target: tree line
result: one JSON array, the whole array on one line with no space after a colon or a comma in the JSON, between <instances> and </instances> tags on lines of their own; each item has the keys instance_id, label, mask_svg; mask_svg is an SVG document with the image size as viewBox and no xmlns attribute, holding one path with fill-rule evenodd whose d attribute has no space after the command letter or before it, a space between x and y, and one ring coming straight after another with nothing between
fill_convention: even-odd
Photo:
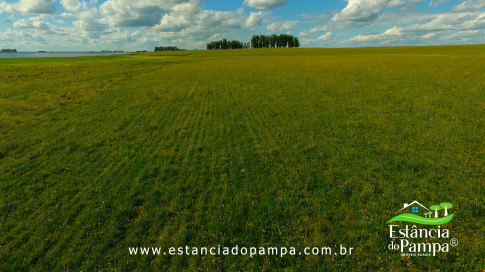
<instances>
[{"instance_id":1,"label":"tree line","mask_svg":"<svg viewBox=\"0 0 485 272\"><path fill-rule=\"evenodd\" d=\"M209 42L206 46L208 50L221 49L249 49L251 45L250 44L249 42L245 43L240 41L234 40L230 41L226 39L221 39L223 40Z\"/></svg>"},{"instance_id":2,"label":"tree line","mask_svg":"<svg viewBox=\"0 0 485 272\"><path fill-rule=\"evenodd\" d=\"M155 47L154 51L156 52L159 51L182 51L185 49L180 49L176 46L161 46L159 47Z\"/></svg>"},{"instance_id":3,"label":"tree line","mask_svg":"<svg viewBox=\"0 0 485 272\"><path fill-rule=\"evenodd\" d=\"M278 35L274 34L269 36L263 35L254 35L251 40L251 46L254 48L287 48L285 47L292 48L298 48L300 45L299 39L291 35L283 34Z\"/></svg>"},{"instance_id":4,"label":"tree line","mask_svg":"<svg viewBox=\"0 0 485 272\"><path fill-rule=\"evenodd\" d=\"M298 38L291 35L283 34L278 35L275 34L271 35L255 35L252 37L250 42L241 42L236 40L230 41L226 39L215 41L209 42L206 46L208 50L221 49L238 49L261 48L296 48L300 47L300 43Z\"/></svg>"},{"instance_id":5,"label":"tree line","mask_svg":"<svg viewBox=\"0 0 485 272\"><path fill-rule=\"evenodd\" d=\"M0 53L1 52L2 53L12 53L17 52L17 49L1 49Z\"/></svg>"}]
</instances>

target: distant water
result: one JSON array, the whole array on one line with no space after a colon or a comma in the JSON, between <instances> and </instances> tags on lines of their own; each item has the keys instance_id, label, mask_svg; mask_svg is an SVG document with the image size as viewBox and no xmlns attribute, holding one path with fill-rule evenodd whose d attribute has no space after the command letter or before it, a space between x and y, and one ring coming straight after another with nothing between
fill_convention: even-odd
<instances>
[{"instance_id":1,"label":"distant water","mask_svg":"<svg viewBox=\"0 0 485 272\"><path fill-rule=\"evenodd\" d=\"M95 56L103 56L123 54L128 54L130 53L122 52L19 52L15 53L0 53L0 58L38 58L61 57L74 57Z\"/></svg>"}]
</instances>

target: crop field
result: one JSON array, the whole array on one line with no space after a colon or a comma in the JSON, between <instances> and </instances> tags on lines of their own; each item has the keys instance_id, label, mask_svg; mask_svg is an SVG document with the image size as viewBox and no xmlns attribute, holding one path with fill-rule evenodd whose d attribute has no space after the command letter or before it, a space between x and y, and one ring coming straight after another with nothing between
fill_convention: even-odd
<instances>
[{"instance_id":1,"label":"crop field","mask_svg":"<svg viewBox=\"0 0 485 272\"><path fill-rule=\"evenodd\" d=\"M485 46L446 46L337 49L271 49L162 52L100 57L27 59L0 59L0 271L373 271L482 271L485 266ZM404 204L416 200L427 205L452 202L454 218L444 226L460 244L432 257L408 257L387 249L390 242L388 222ZM331 247L336 253L341 245L354 248L352 255L297 256L204 256L130 255L129 247L186 247L294 247L300 252L306 247Z\"/></svg>"}]
</instances>

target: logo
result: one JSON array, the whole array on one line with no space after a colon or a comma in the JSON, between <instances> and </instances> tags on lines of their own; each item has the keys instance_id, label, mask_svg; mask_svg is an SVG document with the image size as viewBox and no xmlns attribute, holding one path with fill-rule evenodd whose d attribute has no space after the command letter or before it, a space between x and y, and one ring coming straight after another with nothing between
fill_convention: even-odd
<instances>
[{"instance_id":1,"label":"logo","mask_svg":"<svg viewBox=\"0 0 485 272\"><path fill-rule=\"evenodd\" d=\"M448 210L454 206L450 203L442 203L438 205L434 205L427 208L423 205L416 201L409 204L405 203L403 208L395 213L402 213L394 217L387 222L388 223L396 221L402 221L421 224L428 225L441 225L449 222L453 218L454 214L448 215ZM439 217L439 210L444 210L443 217ZM411 211L411 213L408 212Z\"/></svg>"},{"instance_id":2,"label":"logo","mask_svg":"<svg viewBox=\"0 0 485 272\"><path fill-rule=\"evenodd\" d=\"M393 223L389 225L391 242L388 247L391 250L399 251L402 256L436 256L436 254L449 252L450 247L454 247L458 246L458 240L455 238L450 239L450 234L449 230L440 226L451 221L455 213L449 214L449 210L454 206L450 203L442 203L438 205L433 205L428 208L417 201L414 201L409 204L405 203L401 209L396 212L397 215L390 219L386 224L393 222L404 222L413 223L412 227L408 225L397 225ZM415 224L425 225L418 228Z\"/></svg>"}]
</instances>

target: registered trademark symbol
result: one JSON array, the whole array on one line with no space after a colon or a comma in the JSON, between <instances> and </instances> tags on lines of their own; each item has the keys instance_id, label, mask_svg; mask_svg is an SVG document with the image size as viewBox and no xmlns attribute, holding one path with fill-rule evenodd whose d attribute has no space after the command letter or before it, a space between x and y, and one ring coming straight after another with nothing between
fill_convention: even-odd
<instances>
[{"instance_id":1,"label":"registered trademark symbol","mask_svg":"<svg viewBox=\"0 0 485 272\"><path fill-rule=\"evenodd\" d=\"M450 241L450 245L454 247L458 246L458 239L454 238L453 237Z\"/></svg>"}]
</instances>

